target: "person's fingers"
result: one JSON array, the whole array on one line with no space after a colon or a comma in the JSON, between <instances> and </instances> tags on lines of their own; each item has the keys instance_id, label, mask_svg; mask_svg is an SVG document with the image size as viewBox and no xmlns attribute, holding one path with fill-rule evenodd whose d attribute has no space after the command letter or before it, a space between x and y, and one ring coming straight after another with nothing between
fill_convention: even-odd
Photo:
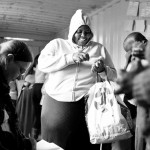
<instances>
[{"instance_id":1,"label":"person's fingers","mask_svg":"<svg viewBox=\"0 0 150 150\"><path fill-rule=\"evenodd\" d=\"M85 56L87 61L90 59L89 54L87 52Z\"/></svg>"},{"instance_id":2,"label":"person's fingers","mask_svg":"<svg viewBox=\"0 0 150 150\"><path fill-rule=\"evenodd\" d=\"M73 58L75 62L80 62L78 63L89 60L89 54L81 52L82 53L75 53L73 57Z\"/></svg>"},{"instance_id":3,"label":"person's fingers","mask_svg":"<svg viewBox=\"0 0 150 150\"><path fill-rule=\"evenodd\" d=\"M99 68L102 68L103 66L103 62L101 60L97 60L99 61L95 62L95 66Z\"/></svg>"},{"instance_id":4,"label":"person's fingers","mask_svg":"<svg viewBox=\"0 0 150 150\"><path fill-rule=\"evenodd\" d=\"M76 63L80 63L82 61L83 57L80 53L74 53L73 55L73 59Z\"/></svg>"},{"instance_id":5,"label":"person's fingers","mask_svg":"<svg viewBox=\"0 0 150 150\"><path fill-rule=\"evenodd\" d=\"M80 63L81 61L80 57L76 57L75 60L76 63Z\"/></svg>"},{"instance_id":6,"label":"person's fingers","mask_svg":"<svg viewBox=\"0 0 150 150\"><path fill-rule=\"evenodd\" d=\"M82 54L79 55L80 62L83 62L85 59L84 55Z\"/></svg>"},{"instance_id":7,"label":"person's fingers","mask_svg":"<svg viewBox=\"0 0 150 150\"><path fill-rule=\"evenodd\" d=\"M91 69L93 73L94 72L96 71L95 65L93 65Z\"/></svg>"},{"instance_id":8,"label":"person's fingers","mask_svg":"<svg viewBox=\"0 0 150 150\"><path fill-rule=\"evenodd\" d=\"M97 61L95 64L95 67L98 67L99 65L99 63Z\"/></svg>"},{"instance_id":9,"label":"person's fingers","mask_svg":"<svg viewBox=\"0 0 150 150\"><path fill-rule=\"evenodd\" d=\"M84 53L82 52L81 54L83 58L83 61L88 61L89 59L89 54L88 53Z\"/></svg>"}]
</instances>

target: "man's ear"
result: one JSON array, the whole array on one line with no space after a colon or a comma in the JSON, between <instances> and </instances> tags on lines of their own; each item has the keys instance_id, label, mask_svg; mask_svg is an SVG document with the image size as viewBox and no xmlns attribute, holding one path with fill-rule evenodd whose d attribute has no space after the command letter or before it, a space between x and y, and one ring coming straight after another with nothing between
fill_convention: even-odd
<instances>
[{"instance_id":1,"label":"man's ear","mask_svg":"<svg viewBox=\"0 0 150 150\"><path fill-rule=\"evenodd\" d=\"M12 54L7 54L7 56L5 58L5 70L7 70L7 66L10 65L8 64L14 61L14 55Z\"/></svg>"},{"instance_id":2,"label":"man's ear","mask_svg":"<svg viewBox=\"0 0 150 150\"><path fill-rule=\"evenodd\" d=\"M14 55L12 54L8 54L7 57L7 63L9 63L13 61L14 61Z\"/></svg>"}]
</instances>

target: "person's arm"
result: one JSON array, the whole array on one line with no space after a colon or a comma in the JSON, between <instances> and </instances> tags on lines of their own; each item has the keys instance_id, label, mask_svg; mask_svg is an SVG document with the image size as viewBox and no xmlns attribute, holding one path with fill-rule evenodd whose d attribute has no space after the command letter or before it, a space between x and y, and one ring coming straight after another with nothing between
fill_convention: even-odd
<instances>
[{"instance_id":1,"label":"person's arm","mask_svg":"<svg viewBox=\"0 0 150 150\"><path fill-rule=\"evenodd\" d=\"M103 58L103 62L104 64L105 70L104 70L109 80L115 80L117 77L117 72L115 68L109 53L108 52L104 46L102 46L101 50L101 54Z\"/></svg>"},{"instance_id":2,"label":"person's arm","mask_svg":"<svg viewBox=\"0 0 150 150\"><path fill-rule=\"evenodd\" d=\"M0 150L9 150L7 149L6 149L0 142Z\"/></svg>"},{"instance_id":3,"label":"person's arm","mask_svg":"<svg viewBox=\"0 0 150 150\"><path fill-rule=\"evenodd\" d=\"M41 53L38 60L38 67L40 71L47 73L51 72L55 72L62 69L71 64L74 64L75 63L73 59L73 55L72 53L66 54L63 53L63 51L61 51L61 48L64 48L60 46L58 41L56 40L52 40L54 41L49 42L41 52Z\"/></svg>"},{"instance_id":4,"label":"person's arm","mask_svg":"<svg viewBox=\"0 0 150 150\"><path fill-rule=\"evenodd\" d=\"M132 87L133 92L133 96L136 98L138 105L142 105L144 107L150 107L150 68L148 68L146 69L140 73L136 75L133 79L133 89Z\"/></svg>"}]
</instances>

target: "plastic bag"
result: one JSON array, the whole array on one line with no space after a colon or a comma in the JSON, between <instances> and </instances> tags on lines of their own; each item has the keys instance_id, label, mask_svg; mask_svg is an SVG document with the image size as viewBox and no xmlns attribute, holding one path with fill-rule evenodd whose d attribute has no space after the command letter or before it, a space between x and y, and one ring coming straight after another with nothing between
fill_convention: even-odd
<instances>
[{"instance_id":1,"label":"plastic bag","mask_svg":"<svg viewBox=\"0 0 150 150\"><path fill-rule=\"evenodd\" d=\"M106 80L107 81L102 82L98 82L94 85L93 85L89 91L88 96L89 96L87 100L87 107L86 120L89 132L90 138L90 142L93 144L105 143L109 143L124 139L130 138L132 135L130 131L132 127L132 121L129 109L126 106L120 99L119 97L114 95L114 82L110 82Z\"/></svg>"}]
</instances>

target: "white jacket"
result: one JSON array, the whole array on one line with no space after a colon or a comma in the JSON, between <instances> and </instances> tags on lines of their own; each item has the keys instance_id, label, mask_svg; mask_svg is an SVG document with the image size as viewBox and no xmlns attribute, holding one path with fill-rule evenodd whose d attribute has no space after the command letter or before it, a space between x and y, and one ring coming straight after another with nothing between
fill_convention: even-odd
<instances>
[{"instance_id":1,"label":"white jacket","mask_svg":"<svg viewBox=\"0 0 150 150\"><path fill-rule=\"evenodd\" d=\"M38 64L39 70L49 74L47 80L45 84L45 92L50 96L55 99L59 101L65 101L67 102L72 101L76 101L78 100L87 93L89 89L96 81L96 73L91 72L91 67L93 63L101 57L103 57L106 70L106 73L109 79L110 80L114 80L116 77L116 70L110 57L110 56L105 48L102 44L96 42L90 41L84 48L80 47L72 42L72 37L76 30L82 25L89 23L88 21L85 21L83 15L81 10L78 10L74 15L72 18L70 25L70 29L68 37L68 40L60 39L55 39L49 42L41 52L41 53L38 60ZM90 58L89 61L85 61L79 64L76 64L73 60L72 56L74 55L72 54L78 52L81 51L89 54Z\"/></svg>"}]
</instances>

